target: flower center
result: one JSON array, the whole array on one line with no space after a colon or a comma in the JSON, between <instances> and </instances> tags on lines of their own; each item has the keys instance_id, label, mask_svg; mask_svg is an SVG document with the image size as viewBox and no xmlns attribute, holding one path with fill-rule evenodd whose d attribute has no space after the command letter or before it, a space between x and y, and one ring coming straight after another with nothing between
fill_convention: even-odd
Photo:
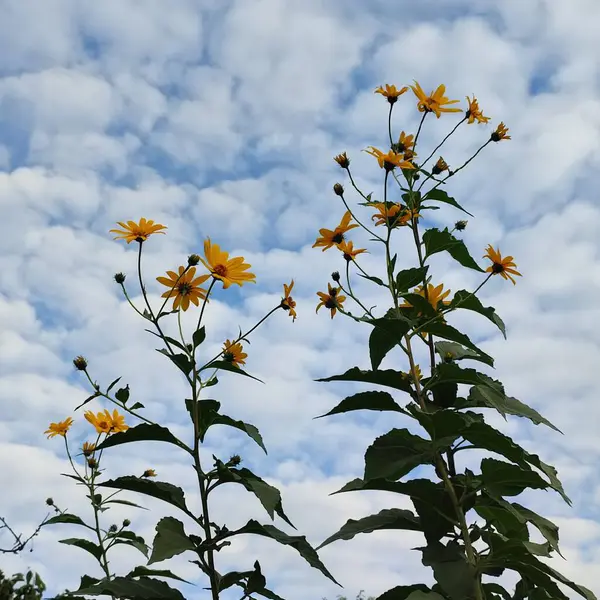
<instances>
[{"instance_id":1,"label":"flower center","mask_svg":"<svg viewBox=\"0 0 600 600\"><path fill-rule=\"evenodd\" d=\"M341 243L344 239L344 237L343 233L339 232L336 232L332 237L332 241L336 244L337 244Z\"/></svg>"},{"instance_id":2,"label":"flower center","mask_svg":"<svg viewBox=\"0 0 600 600\"><path fill-rule=\"evenodd\" d=\"M504 270L504 266L500 263L494 263L492 266L492 272L497 274L498 273L502 273Z\"/></svg>"},{"instance_id":3,"label":"flower center","mask_svg":"<svg viewBox=\"0 0 600 600\"><path fill-rule=\"evenodd\" d=\"M185 283L181 283L177 286L178 288L178 292L181 296L185 296L189 294L192 290L193 289L189 282L183 282Z\"/></svg>"},{"instance_id":4,"label":"flower center","mask_svg":"<svg viewBox=\"0 0 600 600\"><path fill-rule=\"evenodd\" d=\"M213 266L213 274L215 274L223 277L226 276L227 272L227 267L224 265L220 264Z\"/></svg>"},{"instance_id":5,"label":"flower center","mask_svg":"<svg viewBox=\"0 0 600 600\"><path fill-rule=\"evenodd\" d=\"M336 303L334 295L332 294L332 296L326 300L328 301L325 302L325 306L328 310L329 309L337 308L337 303Z\"/></svg>"},{"instance_id":6,"label":"flower center","mask_svg":"<svg viewBox=\"0 0 600 600\"><path fill-rule=\"evenodd\" d=\"M228 351L224 353L223 357L226 362L233 362L235 357L233 353Z\"/></svg>"}]
</instances>

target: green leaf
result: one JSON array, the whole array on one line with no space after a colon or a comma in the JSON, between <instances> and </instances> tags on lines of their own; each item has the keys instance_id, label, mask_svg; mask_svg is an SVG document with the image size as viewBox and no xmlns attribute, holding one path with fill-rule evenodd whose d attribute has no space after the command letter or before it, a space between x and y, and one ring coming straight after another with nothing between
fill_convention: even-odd
<instances>
[{"instance_id":1,"label":"green leaf","mask_svg":"<svg viewBox=\"0 0 600 600\"><path fill-rule=\"evenodd\" d=\"M372 369L377 370L382 361L390 350L399 345L403 338L408 332L410 328L410 324L406 321L396 318L381 318L369 321L374 327L369 339L369 346Z\"/></svg>"},{"instance_id":2,"label":"green leaf","mask_svg":"<svg viewBox=\"0 0 600 600\"><path fill-rule=\"evenodd\" d=\"M171 587L165 582L155 579L144 577L135 580L124 577L116 577L110 580L104 580L92 586L77 591L78 595L86 594L95 596L100 595L107 595L118 598L137 600L185 600L184 596L177 590Z\"/></svg>"},{"instance_id":3,"label":"green leaf","mask_svg":"<svg viewBox=\"0 0 600 600\"><path fill-rule=\"evenodd\" d=\"M130 410L135 410L140 408L144 408L145 407L142 403L138 402L136 402L131 406Z\"/></svg>"},{"instance_id":4,"label":"green leaf","mask_svg":"<svg viewBox=\"0 0 600 600\"><path fill-rule=\"evenodd\" d=\"M131 571L124 577L131 578L146 576L157 576L175 579L176 580L194 585L189 582L174 574L170 570L150 569L145 566L141 565L136 567Z\"/></svg>"},{"instance_id":5,"label":"green leaf","mask_svg":"<svg viewBox=\"0 0 600 600\"><path fill-rule=\"evenodd\" d=\"M400 372L393 370L384 370L370 371L362 370L357 367L354 367L342 374L314 380L320 382L343 381L348 381L375 384L393 388L409 393L413 390L412 389L409 382L401 376Z\"/></svg>"},{"instance_id":6,"label":"green leaf","mask_svg":"<svg viewBox=\"0 0 600 600\"><path fill-rule=\"evenodd\" d=\"M387 288L389 286L383 282L382 279L374 276L366 276L360 273L356 273L362 278L367 279L379 285Z\"/></svg>"},{"instance_id":7,"label":"green leaf","mask_svg":"<svg viewBox=\"0 0 600 600\"><path fill-rule=\"evenodd\" d=\"M448 308L450 309L459 308L474 311L486 317L495 325L496 325L506 340L506 330L505 325L501 318L498 316L493 307L484 307L476 296L465 290L460 290L455 293L451 302Z\"/></svg>"},{"instance_id":8,"label":"green leaf","mask_svg":"<svg viewBox=\"0 0 600 600\"><path fill-rule=\"evenodd\" d=\"M374 515L357 520L351 519L336 533L325 540L321 545L316 548L317 550L337 540L348 540L361 533L368 533L380 530L400 530L421 531L421 524L419 518L409 510L395 509L385 509Z\"/></svg>"},{"instance_id":9,"label":"green leaf","mask_svg":"<svg viewBox=\"0 0 600 600\"><path fill-rule=\"evenodd\" d=\"M141 423L122 432L116 433L109 436L96 448L99 450L131 442L146 441L158 441L170 443L179 447L187 450L186 446L170 432L168 428L155 424Z\"/></svg>"},{"instance_id":10,"label":"green leaf","mask_svg":"<svg viewBox=\"0 0 600 600\"><path fill-rule=\"evenodd\" d=\"M437 201L451 205L457 208L468 215L473 217L473 215L460 206L458 202L454 198L449 196L446 192L438 188L436 188L428 192L422 202L429 200Z\"/></svg>"},{"instance_id":11,"label":"green leaf","mask_svg":"<svg viewBox=\"0 0 600 600\"><path fill-rule=\"evenodd\" d=\"M259 500L273 521L275 513L276 513L291 526L295 528L284 512L282 505L281 495L278 489L267 483L248 469L244 468L226 468L223 466L219 471L219 480L224 483L239 483L248 491L254 494Z\"/></svg>"},{"instance_id":12,"label":"green leaf","mask_svg":"<svg viewBox=\"0 0 600 600\"><path fill-rule=\"evenodd\" d=\"M249 576L247 580L245 591L246 595L253 593L260 593L260 591L265 589L266 583L266 579L261 571L260 565L257 560L254 564L254 570Z\"/></svg>"},{"instance_id":13,"label":"green leaf","mask_svg":"<svg viewBox=\"0 0 600 600\"><path fill-rule=\"evenodd\" d=\"M489 364L489 361L481 357L478 353L455 342L447 341L438 341L434 343L436 351L442 359L443 361L447 361L447 355L452 354L451 360L458 361L465 359L469 359Z\"/></svg>"},{"instance_id":14,"label":"green leaf","mask_svg":"<svg viewBox=\"0 0 600 600\"><path fill-rule=\"evenodd\" d=\"M75 546L87 551L91 554L99 561L102 557L102 549L96 544L90 541L85 539L75 538L69 538L67 539L59 540L59 543Z\"/></svg>"},{"instance_id":15,"label":"green leaf","mask_svg":"<svg viewBox=\"0 0 600 600\"><path fill-rule=\"evenodd\" d=\"M271 525L262 525L255 520L251 520L245 525L236 531L228 532L221 536L220 535L218 540L240 534L255 534L270 538L284 545L288 545L296 550L312 567L317 569L332 581L338 585L340 585L329 572L320 560L316 552L309 544L304 536L291 536Z\"/></svg>"},{"instance_id":16,"label":"green leaf","mask_svg":"<svg viewBox=\"0 0 600 600\"><path fill-rule=\"evenodd\" d=\"M180 509L187 514L192 515L186 506L184 494L182 489L169 483L154 481L144 478L140 478L132 476L125 476L97 484L102 487L132 491L151 496L173 505Z\"/></svg>"},{"instance_id":17,"label":"green leaf","mask_svg":"<svg viewBox=\"0 0 600 600\"><path fill-rule=\"evenodd\" d=\"M130 393L129 386L127 384L125 388L120 388L115 394L115 396L116 400L117 400L123 404L125 404L129 398Z\"/></svg>"},{"instance_id":18,"label":"green leaf","mask_svg":"<svg viewBox=\"0 0 600 600\"><path fill-rule=\"evenodd\" d=\"M436 253L446 251L458 262L463 266L473 269L480 272L485 272L482 268L481 269L470 255L464 243L452 235L446 227L442 232L436 228L431 228L424 232L423 237L426 252L424 260Z\"/></svg>"},{"instance_id":19,"label":"green leaf","mask_svg":"<svg viewBox=\"0 0 600 600\"><path fill-rule=\"evenodd\" d=\"M415 584L417 585L403 586L397 586L387 591L375 599L377 600L445 600L442 596L432 591L426 586L422 584Z\"/></svg>"},{"instance_id":20,"label":"green leaf","mask_svg":"<svg viewBox=\"0 0 600 600\"><path fill-rule=\"evenodd\" d=\"M526 470L518 466L508 463L488 458L481 460L482 481L484 486L489 493L495 496L514 496L520 494L527 488L536 489L545 489L549 487L548 483L543 480L538 474L531 470Z\"/></svg>"},{"instance_id":21,"label":"green leaf","mask_svg":"<svg viewBox=\"0 0 600 600\"><path fill-rule=\"evenodd\" d=\"M409 406L410 412L430 436L434 449L444 449L449 447L460 437L465 435L465 432L472 424L483 420L482 416L476 413L470 412L462 413L450 411L445 411L425 412L419 407L413 404Z\"/></svg>"},{"instance_id":22,"label":"green leaf","mask_svg":"<svg viewBox=\"0 0 600 600\"><path fill-rule=\"evenodd\" d=\"M187 354L187 348L179 341L171 337L161 335L149 329L145 329L146 332L150 333L160 339L169 342L169 344L173 345ZM169 314L173 313L178 311L173 311L165 313L161 313L160 318Z\"/></svg>"},{"instance_id":23,"label":"green leaf","mask_svg":"<svg viewBox=\"0 0 600 600\"><path fill-rule=\"evenodd\" d=\"M169 350L162 348L156 350L168 358L187 376L192 371L193 365L189 358L186 354L171 354Z\"/></svg>"},{"instance_id":24,"label":"green leaf","mask_svg":"<svg viewBox=\"0 0 600 600\"><path fill-rule=\"evenodd\" d=\"M472 388L469 393L468 400L474 402L473 407L482 407L495 408L505 419L507 414L527 418L535 424L543 424L560 433L563 433L556 427L532 408L515 398L506 396L502 388L478 385Z\"/></svg>"},{"instance_id":25,"label":"green leaf","mask_svg":"<svg viewBox=\"0 0 600 600\"><path fill-rule=\"evenodd\" d=\"M239 420L235 420L226 415L218 415L213 424L218 425L226 425L239 430L245 433L259 445L267 455L266 448L264 444L263 439L258 429L253 425Z\"/></svg>"},{"instance_id":26,"label":"green leaf","mask_svg":"<svg viewBox=\"0 0 600 600\"><path fill-rule=\"evenodd\" d=\"M147 559L148 555L148 547L143 538L137 535L131 531L122 531L122 532L108 535L111 538L115 538L114 545L119 544L124 544L129 545L138 549Z\"/></svg>"},{"instance_id":27,"label":"green leaf","mask_svg":"<svg viewBox=\"0 0 600 600\"><path fill-rule=\"evenodd\" d=\"M478 515L483 518L486 522L494 526L497 531L503 535L521 542L529 540L529 534L526 521L519 518L511 511L487 495L478 495L475 502L474 508Z\"/></svg>"},{"instance_id":28,"label":"green leaf","mask_svg":"<svg viewBox=\"0 0 600 600\"><path fill-rule=\"evenodd\" d=\"M447 383L452 383L470 385L487 385L487 380L485 375L478 372L474 369L470 368L463 368L456 364L450 363L440 363L436 365L433 378L429 379L424 386L425 389L430 389L436 386L438 382Z\"/></svg>"},{"instance_id":29,"label":"green leaf","mask_svg":"<svg viewBox=\"0 0 600 600\"><path fill-rule=\"evenodd\" d=\"M218 588L217 588L219 592L229 588L234 585L239 584L245 579L251 575L252 571L239 572L237 571L233 571L225 574L219 578L218 583Z\"/></svg>"},{"instance_id":30,"label":"green leaf","mask_svg":"<svg viewBox=\"0 0 600 600\"><path fill-rule=\"evenodd\" d=\"M60 523L71 524L75 524L90 528L81 518L76 515L67 513L63 513L45 520L41 525L50 525Z\"/></svg>"},{"instance_id":31,"label":"green leaf","mask_svg":"<svg viewBox=\"0 0 600 600\"><path fill-rule=\"evenodd\" d=\"M118 504L125 505L138 508L145 510L149 510L148 509L135 503L131 502L127 500L117 499L111 499L105 501L104 504L116 503Z\"/></svg>"},{"instance_id":32,"label":"green leaf","mask_svg":"<svg viewBox=\"0 0 600 600\"><path fill-rule=\"evenodd\" d=\"M263 381L249 374L241 369L241 368L234 365L230 362L222 360L218 361L214 361L201 368L200 371L208 369L218 369L227 371L245 376L260 382L260 383L264 383Z\"/></svg>"},{"instance_id":33,"label":"green leaf","mask_svg":"<svg viewBox=\"0 0 600 600\"><path fill-rule=\"evenodd\" d=\"M463 553L455 543L451 542L446 545L437 542L431 543L421 549L423 556L422 561L423 565L432 567L436 581L451 600L462 600L475 598L474 593L477 579L475 569L467 562Z\"/></svg>"},{"instance_id":34,"label":"green leaf","mask_svg":"<svg viewBox=\"0 0 600 600\"><path fill-rule=\"evenodd\" d=\"M423 295L411 292L404 292L399 295L413 308L407 307L401 307L405 310L411 310L415 309L419 313L426 317L434 317L437 313L433 306Z\"/></svg>"},{"instance_id":35,"label":"green leaf","mask_svg":"<svg viewBox=\"0 0 600 600\"><path fill-rule=\"evenodd\" d=\"M195 545L186 534L182 522L172 517L163 517L156 526L156 535L153 542L152 554L147 564L151 564L171 558L186 551L195 549Z\"/></svg>"},{"instance_id":36,"label":"green leaf","mask_svg":"<svg viewBox=\"0 0 600 600\"><path fill-rule=\"evenodd\" d=\"M327 416L358 410L392 411L407 414L406 410L397 404L389 393L381 391L368 391L366 392L361 392L345 398L337 406L327 413L315 418L321 418Z\"/></svg>"},{"instance_id":37,"label":"green leaf","mask_svg":"<svg viewBox=\"0 0 600 600\"><path fill-rule=\"evenodd\" d=\"M416 467L423 464L432 464L434 460L434 445L429 441L412 434L406 429L394 429L377 439L367 450L365 456L365 468L364 479L386 479L397 480L411 472Z\"/></svg>"},{"instance_id":38,"label":"green leaf","mask_svg":"<svg viewBox=\"0 0 600 600\"><path fill-rule=\"evenodd\" d=\"M446 323L437 321L433 321L422 326L422 331L452 341L457 342L474 351L480 356L481 361L493 367L494 362L492 357L488 355L480 349L464 334Z\"/></svg>"},{"instance_id":39,"label":"green leaf","mask_svg":"<svg viewBox=\"0 0 600 600\"><path fill-rule=\"evenodd\" d=\"M406 292L411 289L419 285L422 285L427 275L429 267L425 265L425 267L412 268L399 271L396 277L396 288L398 293Z\"/></svg>"},{"instance_id":40,"label":"green leaf","mask_svg":"<svg viewBox=\"0 0 600 600\"><path fill-rule=\"evenodd\" d=\"M196 330L192 336L192 339L194 348L200 346L205 339L206 335L205 328L203 325L200 329Z\"/></svg>"},{"instance_id":41,"label":"green leaf","mask_svg":"<svg viewBox=\"0 0 600 600\"><path fill-rule=\"evenodd\" d=\"M113 387L120 381L121 377L119 377L116 379L109 385L107 389L106 394L108 394Z\"/></svg>"}]
</instances>

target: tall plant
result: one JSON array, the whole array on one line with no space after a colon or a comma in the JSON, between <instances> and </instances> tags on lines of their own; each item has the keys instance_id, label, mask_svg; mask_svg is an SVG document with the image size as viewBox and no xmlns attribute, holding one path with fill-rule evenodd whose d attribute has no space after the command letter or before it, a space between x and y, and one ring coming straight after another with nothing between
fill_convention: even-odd
<instances>
[{"instance_id":1,"label":"tall plant","mask_svg":"<svg viewBox=\"0 0 600 600\"><path fill-rule=\"evenodd\" d=\"M452 170L438 152L461 127L489 122L473 96L465 112L431 153L421 148L420 137L428 119L447 113L463 113L446 95L444 84L428 95L417 82L410 87L417 98L417 110L422 114L416 134L392 135L392 117L395 104L410 88L387 85L374 90L389 102L388 132L389 146L385 151L372 147L368 149L383 171L382 201L375 200L357 187L346 152L334 157L361 200L358 205L375 212L372 226L365 225L357 209L349 206L342 184L333 187L347 211L335 229L322 229L313 247L340 250L346 262L344 281L336 271L326 292L319 292L318 310L323 307L371 327L369 342L371 370L355 368L317 381L355 382L378 385L390 391L363 391L343 399L327 416L359 410L388 411L399 425L377 439L366 449L364 476L348 483L336 493L364 490L382 490L409 498L415 510L392 508L348 522L319 547L363 533L390 529L422 532L425 542L420 549L423 565L431 567L436 583L432 588L422 584L395 587L379 597L383 600L517 600L568 599L559 583L590 600L596 598L591 591L566 579L543 560L559 552L557 525L513 499L526 490L553 490L570 504L554 468L485 421L487 410L520 417L558 431L556 427L526 404L507 394L502 383L481 371L477 364L492 367L495 361L445 318L458 309L475 312L492 322L505 337L505 326L493 307L483 306L476 293L496 275L515 284L519 274L512 256L504 256L490 245L485 250L486 268L481 267L455 233L465 229L467 221L457 221L452 229L421 226L426 213L446 204L471 216L447 191L448 181L466 167L487 147L510 138L507 127L501 122L467 161ZM459 290L453 295L430 275L430 258L443 252L482 277L475 290ZM355 248L347 233L361 226L386 255L381 275L366 273L358 256L367 250ZM354 294L351 279L357 275L388 291L391 306L384 314L376 315ZM407 255L397 256L393 243L403 234L414 240L416 266L410 266ZM475 472L466 466L466 450L489 451ZM505 571L514 571L520 578L513 591L508 591L500 578ZM415 351L420 344L428 357L427 367L418 366ZM416 468L429 466L436 475L430 479L415 473ZM393 367L380 369L382 362L394 349ZM537 530L544 543L530 541L530 530ZM358 305L359 317L348 310L351 301Z\"/></svg>"}]
</instances>

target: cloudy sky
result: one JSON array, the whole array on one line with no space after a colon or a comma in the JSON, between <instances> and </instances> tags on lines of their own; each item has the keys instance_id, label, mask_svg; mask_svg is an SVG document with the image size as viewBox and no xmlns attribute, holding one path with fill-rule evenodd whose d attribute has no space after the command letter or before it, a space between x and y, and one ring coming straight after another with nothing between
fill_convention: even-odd
<instances>
[{"instance_id":1,"label":"cloudy sky","mask_svg":"<svg viewBox=\"0 0 600 600\"><path fill-rule=\"evenodd\" d=\"M223 429L209 434L204 456L241 454L245 465L282 489L285 511L315 546L346 522L399 504L380 492L327 496L362 473L364 451L373 438L391 428L388 416L361 415L312 420L357 388L312 380L370 364L365 346L369 327L316 311L316 291L325 289L331 271L344 267L339 253L311 248L320 227L334 227L344 212L330 186L346 179L331 157L345 149L363 190L380 194L382 177L375 160L359 150L386 144L387 103L372 90L383 83L408 84L417 79L427 91L444 82L452 99L475 93L492 124L464 127L443 154L450 166L459 166L502 119L514 139L490 147L447 188L474 217L462 237L478 260L488 242L513 255L523 276L515 287L497 277L480 293L485 304L493 304L508 326L508 341L476 314L452 319L497 360L495 374L512 394L540 410L564 432L564 436L523 422L492 420L558 468L574 507L544 492L531 496L531 505L560 525L564 557L553 565L597 593L600 573L600 499L597 376L600 359L600 209L597 202L600 131L600 4L594 0L385 1L189 0L1 0L0 29L0 475L2 483L0 511L18 531L30 532L46 514L44 499L51 495L60 507L89 517L89 508L81 491L59 473L70 472L61 439L45 440L48 422L75 416L71 439L76 446L89 438L90 427L74 409L89 393L70 360L80 353L89 359L91 376L105 386L119 375L130 385L132 397L146 405L146 415L185 436L189 434L183 382L112 281L115 272L125 271L134 303L141 301L134 280L136 251L107 232L118 221L148 217L168 226L168 235L152 237L145 247L144 270L152 300L158 302L157 276L184 263L207 236L252 264L258 284L217 292L206 318L206 354L213 355L225 338L250 327L280 301L282 285L294 277L299 319L294 323L280 310L251 337L246 368L266 384L224 374L212 394L229 414L258 425L270 453L266 457L240 433ZM413 548L421 543L417 535L377 533L328 546L320 556L350 597L362 589L376 596L394 585L431 580ZM258 557L272 589L288 599L333 597L341 591L289 549L248 535L218 556L219 570L248 569ZM52 593L78 584L81 573L100 576L96 563L79 549L57 544L59 539L80 534L79 529L47 527L23 556L2 556L1 569L12 572L30 567L41 573ZM190 468L182 454L149 442L107 451L105 465L111 478L155 468L160 479L183 486L192 506L199 505ZM234 529L252 517L269 522L255 498L234 488L216 495L212 517ZM138 498L150 511L112 509L105 525L128 518L149 543L159 516L172 513L146 498ZM434 277L452 290L476 288L481 277L438 255L432 264ZM414 98L406 94L397 106L394 129L415 132L418 121ZM428 120L422 138L424 151L449 131L458 117L447 115ZM384 312L387 301L372 287L357 280L355 288L366 304ZM451 226L462 214L448 206L427 216L426 226ZM185 578L200 584L195 567L183 556L164 563ZM399 266L415 266L414 247L398 236ZM129 548L112 559L124 572L144 559ZM374 245L361 262L370 273L382 272L382 257ZM185 597L200 597L199 587L182 586ZM384 366L407 367L395 353Z\"/></svg>"}]
</instances>

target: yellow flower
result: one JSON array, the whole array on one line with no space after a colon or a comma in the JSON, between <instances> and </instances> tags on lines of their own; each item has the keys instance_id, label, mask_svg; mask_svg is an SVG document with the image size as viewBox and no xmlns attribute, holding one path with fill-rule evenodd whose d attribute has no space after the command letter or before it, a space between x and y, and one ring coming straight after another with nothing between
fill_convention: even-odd
<instances>
[{"instance_id":1,"label":"yellow flower","mask_svg":"<svg viewBox=\"0 0 600 600\"><path fill-rule=\"evenodd\" d=\"M57 435L65 437L67 433L73 422L73 419L70 417L63 421L56 423L51 423L48 429L43 433L47 435L48 439Z\"/></svg>"},{"instance_id":2,"label":"yellow flower","mask_svg":"<svg viewBox=\"0 0 600 600\"><path fill-rule=\"evenodd\" d=\"M353 241L343 241L338 245L338 249L343 253L343 257L347 262L354 261L356 256L361 253L367 252L367 249L353 249Z\"/></svg>"},{"instance_id":3,"label":"yellow flower","mask_svg":"<svg viewBox=\"0 0 600 600\"><path fill-rule=\"evenodd\" d=\"M498 142L504 139L509 140L512 138L507 135L509 129L501 121L496 129L491 135L491 141Z\"/></svg>"},{"instance_id":4,"label":"yellow flower","mask_svg":"<svg viewBox=\"0 0 600 600\"><path fill-rule=\"evenodd\" d=\"M341 168L348 169L350 163L350 159L347 157L346 152L344 152L334 157L335 162L339 164Z\"/></svg>"},{"instance_id":5,"label":"yellow flower","mask_svg":"<svg viewBox=\"0 0 600 600\"><path fill-rule=\"evenodd\" d=\"M445 300L449 295L451 291L447 290L442 293L443 288L443 284L441 284L436 287L430 283L427 288L427 299L433 308L433 309L437 311L439 307L438 306L440 302L444 305L450 305L450 301ZM425 297L424 286L422 285L416 288L413 292L414 293ZM399 306L406 308L412 306L408 301ZM418 316L422 315L419 311Z\"/></svg>"},{"instance_id":6,"label":"yellow flower","mask_svg":"<svg viewBox=\"0 0 600 600\"><path fill-rule=\"evenodd\" d=\"M289 285L283 284L284 290L284 296L281 301L280 307L289 312L289 314L293 319L295 322L297 315L295 309L296 303L290 295L294 285L294 281L293 279Z\"/></svg>"},{"instance_id":7,"label":"yellow flower","mask_svg":"<svg viewBox=\"0 0 600 600\"><path fill-rule=\"evenodd\" d=\"M406 160L410 160L416 156L416 154L414 151L414 143L415 145L414 135L411 134L409 135L402 131L400 135L397 143L392 146L392 150L396 152L404 154Z\"/></svg>"},{"instance_id":8,"label":"yellow flower","mask_svg":"<svg viewBox=\"0 0 600 600\"><path fill-rule=\"evenodd\" d=\"M122 432L126 431L129 427L125 423L124 416L119 414L116 408L111 415L109 411L106 409L103 411L95 414L91 411L86 411L84 414L85 418L95 427L97 433L100 434L104 433L106 434Z\"/></svg>"},{"instance_id":9,"label":"yellow flower","mask_svg":"<svg viewBox=\"0 0 600 600\"><path fill-rule=\"evenodd\" d=\"M185 312L189 307L191 302L198 307L199 301L206 298L207 290L203 289L199 285L209 279L210 275L205 274L195 278L196 267L191 267L186 271L184 266L179 266L179 274L172 271L167 271L168 278L163 276L156 278L158 282L170 288L167 292L163 293L161 297L166 298L174 296L173 309L181 308Z\"/></svg>"},{"instance_id":10,"label":"yellow flower","mask_svg":"<svg viewBox=\"0 0 600 600\"><path fill-rule=\"evenodd\" d=\"M156 473L154 469L146 469L142 475L143 479L144 478L156 477Z\"/></svg>"},{"instance_id":11,"label":"yellow flower","mask_svg":"<svg viewBox=\"0 0 600 600\"><path fill-rule=\"evenodd\" d=\"M221 250L219 245L211 243L210 238L207 238L204 243L204 251L206 260L200 259L207 268L215 279L220 279L223 283L223 288L226 289L232 284L236 284L240 286L247 282L255 282L256 276L252 273L246 272L251 266L245 263L243 257L236 257L229 260L229 253Z\"/></svg>"},{"instance_id":12,"label":"yellow flower","mask_svg":"<svg viewBox=\"0 0 600 600\"><path fill-rule=\"evenodd\" d=\"M363 150L367 153L377 158L380 168L384 168L388 171L390 171L397 167L404 169L415 169L416 167L408 160L406 160L404 154L395 152L391 149L385 154L380 150L370 145L370 150Z\"/></svg>"},{"instance_id":13,"label":"yellow flower","mask_svg":"<svg viewBox=\"0 0 600 600\"><path fill-rule=\"evenodd\" d=\"M485 123L489 122L490 118L483 115L477 100L473 94L473 99L471 99L467 96L466 98L469 105L466 114L468 124L471 124L475 122L475 120L479 123Z\"/></svg>"},{"instance_id":14,"label":"yellow flower","mask_svg":"<svg viewBox=\"0 0 600 600\"><path fill-rule=\"evenodd\" d=\"M443 172L444 171L449 169L448 165L442 157L440 155L440 157L432 169L432 173L433 175L437 175Z\"/></svg>"},{"instance_id":15,"label":"yellow flower","mask_svg":"<svg viewBox=\"0 0 600 600\"><path fill-rule=\"evenodd\" d=\"M393 85L385 84L385 88L381 86L376 89L374 93L378 93L383 95L387 99L390 104L394 104L397 100L399 96L405 93L408 89L408 87L403 87L399 90Z\"/></svg>"},{"instance_id":16,"label":"yellow flower","mask_svg":"<svg viewBox=\"0 0 600 600\"><path fill-rule=\"evenodd\" d=\"M339 225L334 230L330 230L325 228L319 230L320 236L313 245L312 247L323 247L323 252L335 245L339 245L345 239L344 234L348 232L348 231L359 226L356 224L350 224L352 217L352 213L348 210L344 215Z\"/></svg>"},{"instance_id":17,"label":"yellow flower","mask_svg":"<svg viewBox=\"0 0 600 600\"><path fill-rule=\"evenodd\" d=\"M370 204L376 208L379 213L372 216L372 220L376 220L375 226L384 225L388 223L392 228L400 226L405 226L411 222L413 217L417 218L421 216L416 209L409 209L401 204L397 203L392 204L388 204L387 209L385 203L381 202L375 202Z\"/></svg>"},{"instance_id":18,"label":"yellow flower","mask_svg":"<svg viewBox=\"0 0 600 600\"><path fill-rule=\"evenodd\" d=\"M414 382L414 378L413 373L412 371L408 372L401 372L401 376L405 379L407 379ZM419 365L415 365L415 370L417 379L419 382L422 378L422 373Z\"/></svg>"},{"instance_id":19,"label":"yellow flower","mask_svg":"<svg viewBox=\"0 0 600 600\"><path fill-rule=\"evenodd\" d=\"M511 275L523 276L515 269L517 265L513 261L513 256L507 256L502 259L499 249L494 250L490 243L487 248L484 257L490 259L494 263L485 270L493 274L500 274L505 280L510 279L515 286L516 282Z\"/></svg>"},{"instance_id":20,"label":"yellow flower","mask_svg":"<svg viewBox=\"0 0 600 600\"><path fill-rule=\"evenodd\" d=\"M95 449L95 444L87 442L84 442L82 449L82 454L83 452L84 456L88 457L94 453Z\"/></svg>"},{"instance_id":21,"label":"yellow flower","mask_svg":"<svg viewBox=\"0 0 600 600\"><path fill-rule=\"evenodd\" d=\"M442 112L462 112L462 109L458 108L447 108L446 105L454 104L459 102L459 100L449 100L445 95L445 85L439 85L438 88L429 95L425 94L419 83L415 81L415 86L410 86L418 100L417 107L420 112L433 112L437 118L440 118Z\"/></svg>"},{"instance_id":22,"label":"yellow flower","mask_svg":"<svg viewBox=\"0 0 600 600\"><path fill-rule=\"evenodd\" d=\"M245 364L245 359L248 355L243 352L243 348L241 343L239 342L234 343L228 339L227 339L223 347L223 359L227 362L231 363L238 368L240 364Z\"/></svg>"},{"instance_id":23,"label":"yellow flower","mask_svg":"<svg viewBox=\"0 0 600 600\"><path fill-rule=\"evenodd\" d=\"M321 301L316 308L316 313L323 306L324 306L331 311L331 318L333 318L338 308L342 308L342 304L347 298L338 294L341 289L340 287L332 287L330 283L328 283L328 293L318 292L317 293Z\"/></svg>"},{"instance_id":24,"label":"yellow flower","mask_svg":"<svg viewBox=\"0 0 600 600\"><path fill-rule=\"evenodd\" d=\"M159 230L168 228L166 226L159 224L155 224L153 220L147 220L144 218L140 218L139 224L129 220L126 224L123 222L117 222L124 230L112 229L108 232L119 234L113 239L122 239L126 240L128 244L133 241L143 242L146 241L149 236L155 233L160 233L164 234L165 232Z\"/></svg>"}]
</instances>

